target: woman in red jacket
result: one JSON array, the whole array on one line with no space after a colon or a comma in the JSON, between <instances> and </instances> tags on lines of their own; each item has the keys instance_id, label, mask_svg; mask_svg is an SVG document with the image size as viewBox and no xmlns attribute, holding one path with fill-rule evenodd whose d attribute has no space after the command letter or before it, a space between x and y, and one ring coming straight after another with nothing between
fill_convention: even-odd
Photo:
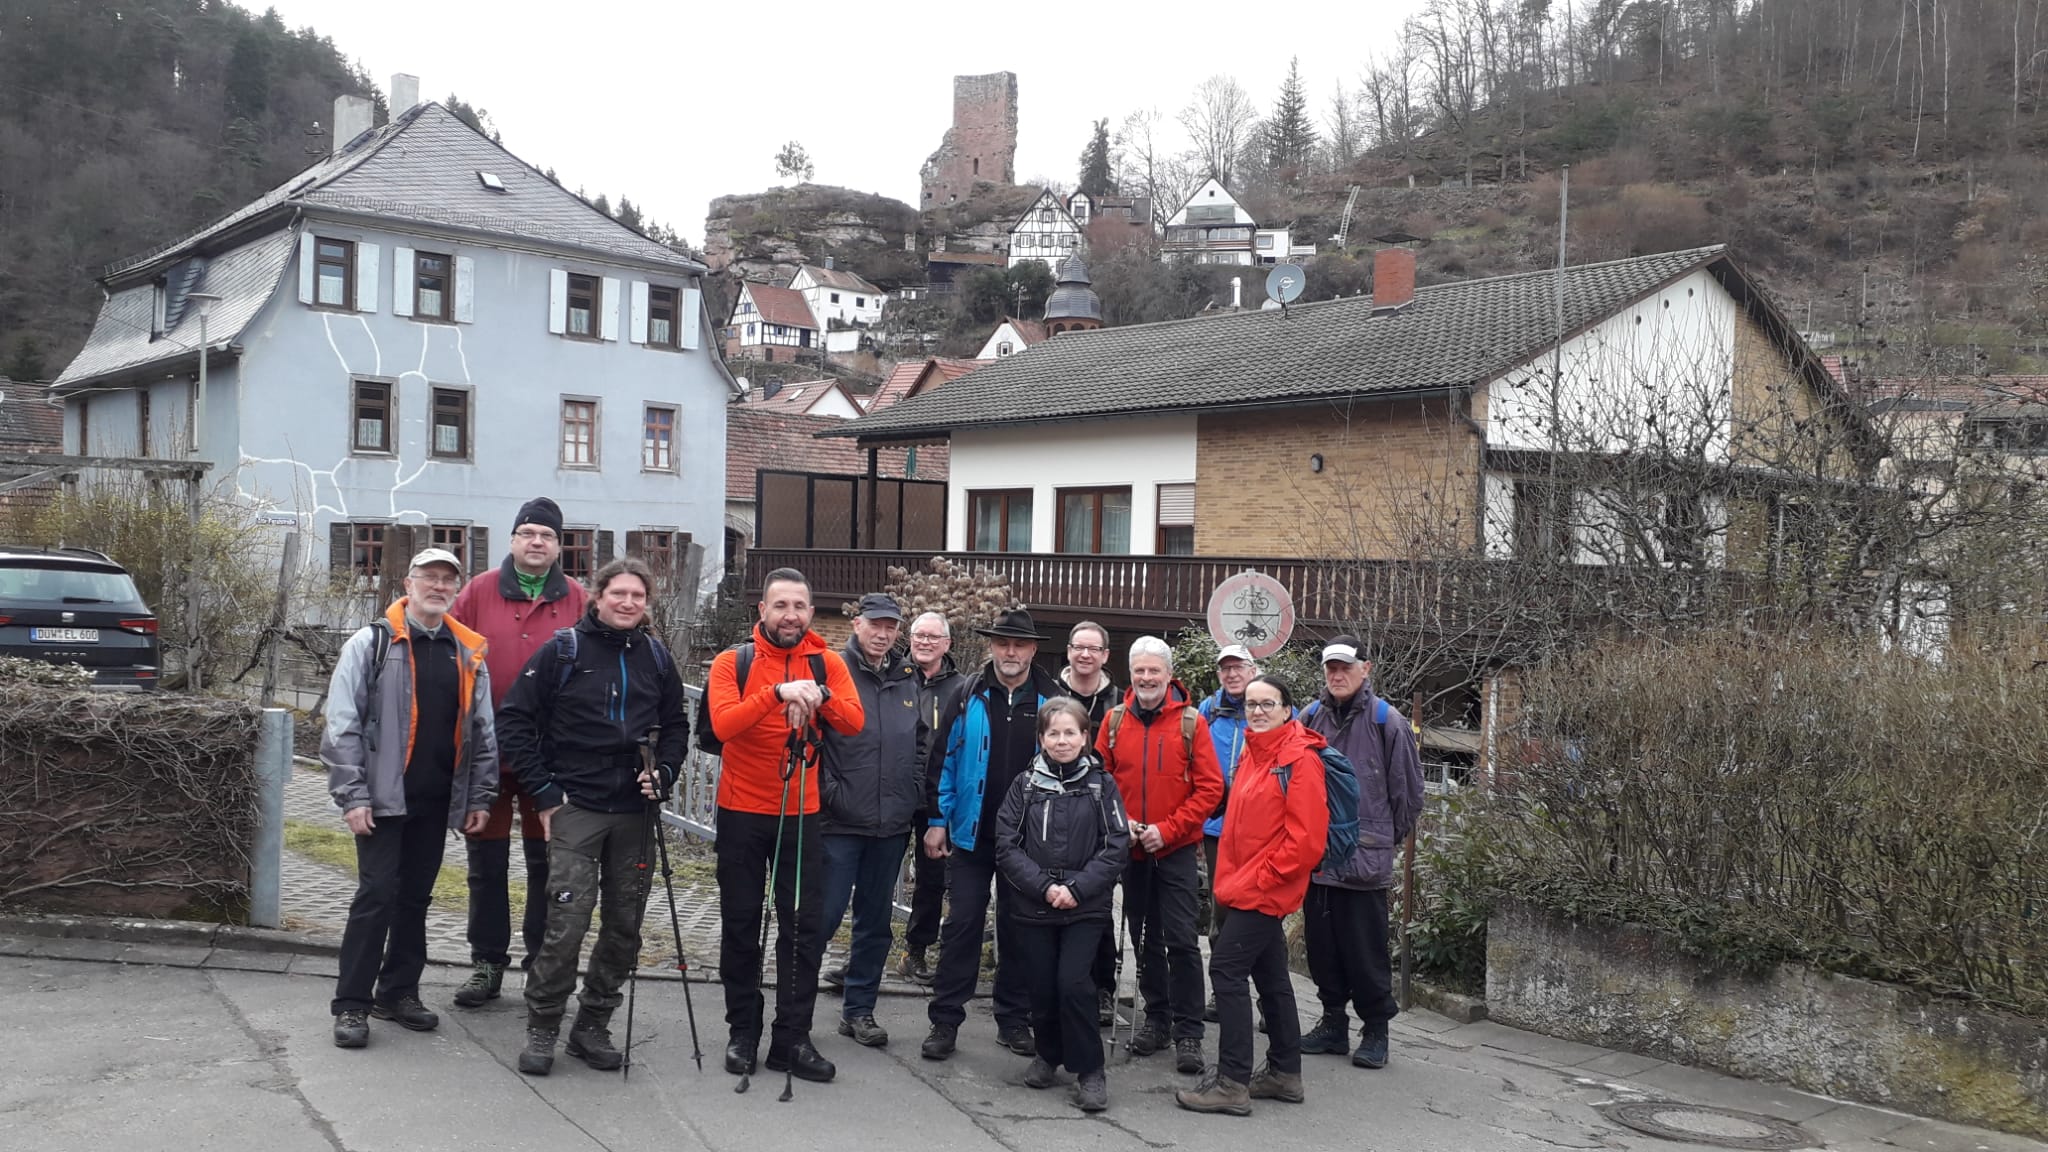
<instances>
[{"instance_id":1,"label":"woman in red jacket","mask_svg":"<svg viewBox=\"0 0 2048 1152\"><path fill-rule=\"evenodd\" d=\"M1311 876L1324 854L1328 823L1321 751L1325 740L1292 718L1292 694L1280 680L1260 675L1244 691L1247 731L1219 843L1213 896L1229 913L1212 945L1210 971L1219 1015L1219 1061L1212 1075L1194 1090L1177 1093L1179 1106L1195 1111L1249 1115L1253 1098L1303 1101L1299 1022L1291 984L1282 918L1301 909ZM1247 976L1257 988L1269 1030L1267 1062L1252 1072L1253 1030Z\"/></svg>"}]
</instances>

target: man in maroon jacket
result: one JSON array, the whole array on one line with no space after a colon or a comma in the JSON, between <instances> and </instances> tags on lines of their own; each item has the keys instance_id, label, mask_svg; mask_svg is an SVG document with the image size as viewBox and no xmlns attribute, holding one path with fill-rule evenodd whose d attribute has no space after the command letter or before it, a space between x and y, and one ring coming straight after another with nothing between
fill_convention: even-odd
<instances>
[{"instance_id":1,"label":"man in maroon jacket","mask_svg":"<svg viewBox=\"0 0 2048 1152\"><path fill-rule=\"evenodd\" d=\"M588 596L581 583L567 578L560 567L562 515L554 500L540 496L522 506L514 522L511 550L497 572L471 581L456 599L449 615L485 638L494 709L499 707L531 657L563 628L572 627L583 614ZM510 962L509 845L516 796L527 869L527 896L521 929L525 952L522 967L529 967L541 946L547 918L546 892L548 865L546 836L533 800L518 783L516 774L507 773L484 830L468 838L469 941L474 969L471 978L453 995L456 1005L473 1008L499 996L504 971Z\"/></svg>"}]
</instances>

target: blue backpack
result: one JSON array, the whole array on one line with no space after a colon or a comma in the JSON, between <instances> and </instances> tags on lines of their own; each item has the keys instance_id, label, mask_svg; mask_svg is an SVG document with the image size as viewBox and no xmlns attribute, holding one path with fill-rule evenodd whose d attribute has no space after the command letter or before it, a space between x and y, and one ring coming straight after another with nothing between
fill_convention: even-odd
<instances>
[{"instance_id":1,"label":"blue backpack","mask_svg":"<svg viewBox=\"0 0 2048 1152\"><path fill-rule=\"evenodd\" d=\"M1329 821L1325 852L1318 871L1338 869L1350 859L1360 843L1359 824L1360 788L1353 766L1345 754L1326 746L1319 752L1325 771L1326 799ZM1383 726L1392 712L1385 699L1375 698L1374 723ZM1302 711L1301 718L1304 722L1320 708L1320 701L1313 701ZM1291 767L1280 769L1281 785L1284 793L1291 777Z\"/></svg>"}]
</instances>

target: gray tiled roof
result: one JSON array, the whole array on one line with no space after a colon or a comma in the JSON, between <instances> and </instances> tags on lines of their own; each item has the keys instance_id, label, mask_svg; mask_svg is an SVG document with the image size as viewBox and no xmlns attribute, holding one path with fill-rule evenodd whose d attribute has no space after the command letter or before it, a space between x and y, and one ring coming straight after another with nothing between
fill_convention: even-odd
<instances>
[{"instance_id":1,"label":"gray tiled roof","mask_svg":"<svg viewBox=\"0 0 2048 1152\"><path fill-rule=\"evenodd\" d=\"M216 223L159 249L107 269L109 277L179 253L272 210L294 204L373 214L393 219L461 227L552 245L565 245L694 271L697 262L618 223L552 182L498 144L477 133L436 102L417 106L347 145L338 156L327 157ZM476 173L491 172L505 184L503 193L485 188Z\"/></svg>"},{"instance_id":2,"label":"gray tiled roof","mask_svg":"<svg viewBox=\"0 0 2048 1152\"><path fill-rule=\"evenodd\" d=\"M187 305L164 335L151 339L154 306L154 286L146 282L114 291L100 309L88 341L55 382L59 388L93 378L183 358L195 360L199 339L199 309ZM209 314L207 340L215 346L236 340L275 290L293 254L295 231L283 228L209 260L188 291L211 293L222 297Z\"/></svg>"},{"instance_id":3,"label":"gray tiled roof","mask_svg":"<svg viewBox=\"0 0 2048 1152\"><path fill-rule=\"evenodd\" d=\"M1370 298L1356 297L1278 310L1214 314L1182 320L1063 334L984 367L946 386L852 421L826 434L882 438L933 435L964 426L1073 420L1113 414L1288 403L1332 396L1474 385L1532 357L1550 344L1554 335L1553 272L1544 271L1419 288L1408 308L1375 317ZM1569 268L1565 275L1565 329L1575 332L1692 269L1726 259L1724 247L1717 246Z\"/></svg>"}]
</instances>

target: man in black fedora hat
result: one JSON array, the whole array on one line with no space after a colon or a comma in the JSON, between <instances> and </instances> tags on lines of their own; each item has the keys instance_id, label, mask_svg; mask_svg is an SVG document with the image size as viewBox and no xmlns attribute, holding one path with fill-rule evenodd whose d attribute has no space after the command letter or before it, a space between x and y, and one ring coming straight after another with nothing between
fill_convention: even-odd
<instances>
[{"instance_id":1,"label":"man in black fedora hat","mask_svg":"<svg viewBox=\"0 0 2048 1152\"><path fill-rule=\"evenodd\" d=\"M924 851L947 860L948 915L941 929L939 957L928 1014L932 1026L920 1052L925 1059L944 1060L953 1053L967 1002L975 989L992 885L998 905L998 963L993 992L999 1043L1020 1055L1036 1054L1030 1027L1028 989L1012 948L1005 947L1003 917L1011 893L998 881L993 842L996 814L1014 779L1027 767L1036 751L1036 719L1041 702L1060 693L1055 679L1032 664L1041 637L1028 611L1019 607L1002 613L993 626L976 630L989 639L989 662L968 690L957 697L941 720L927 773L930 826L924 834Z\"/></svg>"}]
</instances>

